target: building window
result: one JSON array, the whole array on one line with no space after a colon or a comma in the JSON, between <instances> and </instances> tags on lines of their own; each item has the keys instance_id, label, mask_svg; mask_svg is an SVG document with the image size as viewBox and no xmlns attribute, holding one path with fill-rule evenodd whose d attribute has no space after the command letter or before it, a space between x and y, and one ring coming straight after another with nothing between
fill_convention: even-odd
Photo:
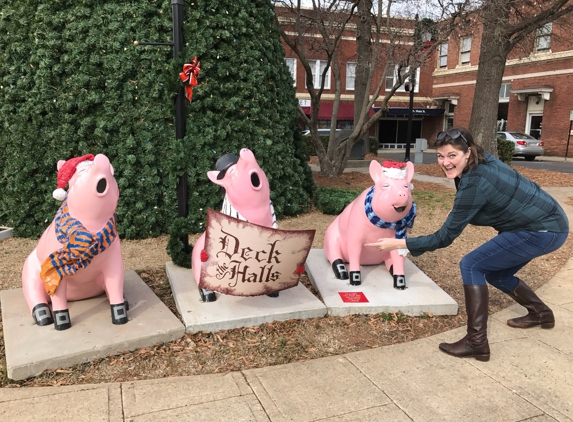
<instances>
[{"instance_id":1,"label":"building window","mask_svg":"<svg viewBox=\"0 0 573 422\"><path fill-rule=\"evenodd\" d=\"M346 89L349 90L354 90L355 88L356 65L356 62L348 62L346 66Z\"/></svg>"},{"instance_id":2,"label":"building window","mask_svg":"<svg viewBox=\"0 0 573 422\"><path fill-rule=\"evenodd\" d=\"M442 43L439 48L439 67L442 68L446 68L447 66L448 45L448 43Z\"/></svg>"},{"instance_id":3,"label":"building window","mask_svg":"<svg viewBox=\"0 0 573 422\"><path fill-rule=\"evenodd\" d=\"M385 80L385 85L386 91L390 91L395 84L397 83L398 79L399 66L395 66L392 70L392 68L387 69ZM405 85L409 80L409 68L404 68L406 69L402 69L403 77L403 83L397 88L396 92L405 92ZM414 92L418 92L420 75L420 69L417 67L416 71Z\"/></svg>"},{"instance_id":4,"label":"building window","mask_svg":"<svg viewBox=\"0 0 573 422\"><path fill-rule=\"evenodd\" d=\"M293 86L296 86L296 59L292 58L285 58L285 63L287 66L293 80Z\"/></svg>"},{"instance_id":5,"label":"building window","mask_svg":"<svg viewBox=\"0 0 573 422\"><path fill-rule=\"evenodd\" d=\"M509 83L505 83L501 85L499 95L499 102L508 102L509 100L511 84Z\"/></svg>"},{"instance_id":6,"label":"building window","mask_svg":"<svg viewBox=\"0 0 573 422\"><path fill-rule=\"evenodd\" d=\"M470 37L463 37L461 43L460 56L460 60L461 64L469 64L470 62L470 58L471 46L472 38Z\"/></svg>"},{"instance_id":7,"label":"building window","mask_svg":"<svg viewBox=\"0 0 573 422\"><path fill-rule=\"evenodd\" d=\"M537 30L536 35L536 51L542 51L550 49L551 39L552 27L552 23L547 23L542 27Z\"/></svg>"},{"instance_id":8,"label":"building window","mask_svg":"<svg viewBox=\"0 0 573 422\"><path fill-rule=\"evenodd\" d=\"M315 60L309 60L308 63L311 68L313 77L313 84L315 88L319 88L321 86L322 74L326 66L327 61ZM331 69L330 66L325 78L324 89L330 89Z\"/></svg>"}]
</instances>

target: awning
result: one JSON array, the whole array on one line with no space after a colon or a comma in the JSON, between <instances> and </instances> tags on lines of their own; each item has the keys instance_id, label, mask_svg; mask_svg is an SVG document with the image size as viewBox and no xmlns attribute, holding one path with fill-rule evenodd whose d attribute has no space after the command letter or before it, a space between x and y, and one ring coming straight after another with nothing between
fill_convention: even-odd
<instances>
[{"instance_id":1,"label":"awning","mask_svg":"<svg viewBox=\"0 0 573 422\"><path fill-rule=\"evenodd\" d=\"M354 103L340 103L338 113L337 120L354 120ZM332 102L325 103L321 103L319 108L318 119L321 120L329 120L332 118L333 104ZM309 117L311 113L311 107L302 107L304 113Z\"/></svg>"},{"instance_id":2,"label":"awning","mask_svg":"<svg viewBox=\"0 0 573 422\"><path fill-rule=\"evenodd\" d=\"M518 101L524 101L528 95L537 95L541 97L545 100L550 100L550 94L555 90L551 87L543 86L541 87L536 87L521 89L510 89L510 93L518 95Z\"/></svg>"},{"instance_id":3,"label":"awning","mask_svg":"<svg viewBox=\"0 0 573 422\"><path fill-rule=\"evenodd\" d=\"M433 109L425 108L412 108L412 116L429 116L442 115L445 113L445 109L441 108L431 108ZM409 116L409 108L390 107L387 112L387 116ZM377 112L380 108L376 107L373 109Z\"/></svg>"}]
</instances>

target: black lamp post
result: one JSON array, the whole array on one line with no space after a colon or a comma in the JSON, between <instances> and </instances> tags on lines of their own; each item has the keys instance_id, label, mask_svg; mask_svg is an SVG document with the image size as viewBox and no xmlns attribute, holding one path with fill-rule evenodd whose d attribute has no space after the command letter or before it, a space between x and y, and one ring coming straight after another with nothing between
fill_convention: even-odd
<instances>
[{"instance_id":1,"label":"black lamp post","mask_svg":"<svg viewBox=\"0 0 573 422\"><path fill-rule=\"evenodd\" d=\"M172 12L173 43L151 42L141 42L135 41L134 45L165 45L173 47L173 59L178 59L183 45L183 32L184 0L171 0ZM184 87L180 86L175 101L175 119L176 139L184 139L186 128L185 109L185 96ZM188 214L188 206L187 173L183 173L180 177L177 185L178 197L178 217L186 217ZM186 254L190 254L190 248L187 234L181 236L180 240L183 244L183 249Z\"/></svg>"}]
</instances>

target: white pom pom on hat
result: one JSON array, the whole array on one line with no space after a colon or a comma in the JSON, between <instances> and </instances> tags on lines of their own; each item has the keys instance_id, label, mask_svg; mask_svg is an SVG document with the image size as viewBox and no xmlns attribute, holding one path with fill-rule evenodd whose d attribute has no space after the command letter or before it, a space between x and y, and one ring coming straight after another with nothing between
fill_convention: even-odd
<instances>
[{"instance_id":1,"label":"white pom pom on hat","mask_svg":"<svg viewBox=\"0 0 573 422\"><path fill-rule=\"evenodd\" d=\"M94 161L94 154L88 154L83 156L69 159L62 166L58 171L57 178L57 184L58 188L53 191L53 197L59 201L63 201L67 194L65 188L68 183L74 175L79 164L85 161Z\"/></svg>"}]
</instances>

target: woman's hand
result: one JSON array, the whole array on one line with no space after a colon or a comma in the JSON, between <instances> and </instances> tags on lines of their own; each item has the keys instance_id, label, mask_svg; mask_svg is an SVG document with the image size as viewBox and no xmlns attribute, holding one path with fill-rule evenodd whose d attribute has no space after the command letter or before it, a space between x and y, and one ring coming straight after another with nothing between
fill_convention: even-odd
<instances>
[{"instance_id":1,"label":"woman's hand","mask_svg":"<svg viewBox=\"0 0 573 422\"><path fill-rule=\"evenodd\" d=\"M398 249L403 249L407 248L405 239L383 238L378 240L376 243L365 244L365 246L370 246L378 248L379 251L383 252L387 252Z\"/></svg>"}]
</instances>

